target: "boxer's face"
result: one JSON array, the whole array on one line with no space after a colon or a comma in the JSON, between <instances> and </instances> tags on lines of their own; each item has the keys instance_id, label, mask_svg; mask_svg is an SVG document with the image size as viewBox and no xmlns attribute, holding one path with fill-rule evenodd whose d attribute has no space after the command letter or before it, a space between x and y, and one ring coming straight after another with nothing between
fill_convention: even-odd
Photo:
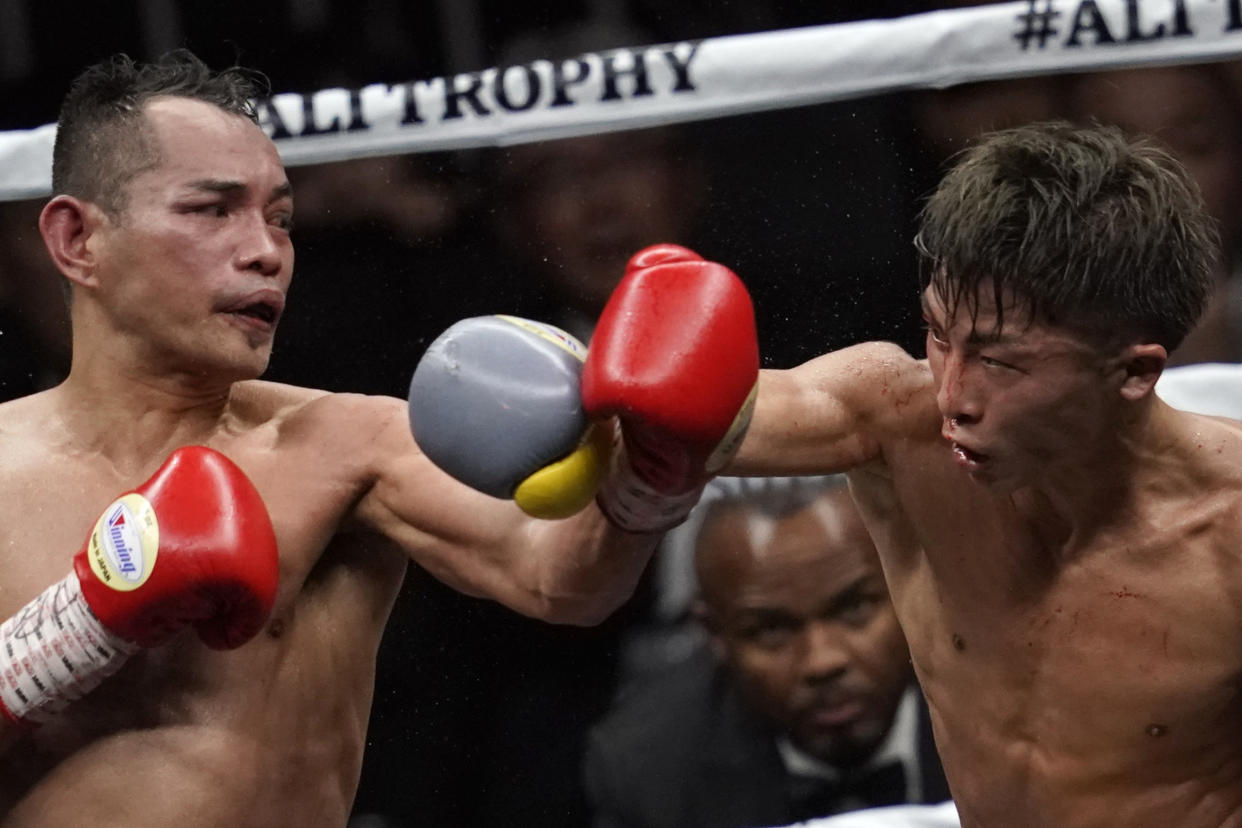
<instances>
[{"instance_id":1,"label":"boxer's face","mask_svg":"<svg viewBox=\"0 0 1242 828\"><path fill-rule=\"evenodd\" d=\"M265 369L292 272L293 252L289 234L293 198L274 145L255 124L203 102L164 96L148 103L146 113L157 152L155 163L128 183L128 204L120 216L104 220L96 245L99 255L100 295L119 331L142 341L153 368L186 370L235 379L257 376Z\"/></svg>"},{"instance_id":2,"label":"boxer's face","mask_svg":"<svg viewBox=\"0 0 1242 828\"><path fill-rule=\"evenodd\" d=\"M937 391L938 407L943 418L942 433L959 466L977 480L1002 491L1074 465L1115 423L1115 405L1119 400L1104 380L1104 361L1099 353L1069 332L1030 320L1020 308L1006 308L1003 327L994 308L983 302L974 320L965 306L952 319L930 287L923 296L927 354Z\"/></svg>"},{"instance_id":3,"label":"boxer's face","mask_svg":"<svg viewBox=\"0 0 1242 828\"><path fill-rule=\"evenodd\" d=\"M846 490L840 488L801 512L779 519L764 518L742 507L731 508L709 521L699 536L700 556L706 543L713 546L700 561L703 584L702 614L716 647L749 701L803 750L830 763L848 765L864 760L885 736L911 676L907 648L885 587L876 552Z\"/></svg>"}]
</instances>

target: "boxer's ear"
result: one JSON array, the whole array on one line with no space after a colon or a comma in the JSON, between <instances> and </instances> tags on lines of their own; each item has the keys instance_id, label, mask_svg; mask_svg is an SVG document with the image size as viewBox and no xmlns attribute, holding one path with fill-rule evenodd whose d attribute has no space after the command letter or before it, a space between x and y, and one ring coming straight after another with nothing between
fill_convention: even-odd
<instances>
[{"instance_id":1,"label":"boxer's ear","mask_svg":"<svg viewBox=\"0 0 1242 828\"><path fill-rule=\"evenodd\" d=\"M1142 343L1127 346L1121 353L1119 361L1119 369L1124 372L1121 379L1120 392L1125 399L1136 402L1151 393L1167 363L1168 357L1166 349L1161 345L1154 343Z\"/></svg>"},{"instance_id":2,"label":"boxer's ear","mask_svg":"<svg viewBox=\"0 0 1242 828\"><path fill-rule=\"evenodd\" d=\"M92 203L67 195L57 195L45 205L39 216L39 229L51 257L59 271L74 284L90 286L95 285L96 252L91 242L95 234L106 218L102 210Z\"/></svg>"}]
</instances>

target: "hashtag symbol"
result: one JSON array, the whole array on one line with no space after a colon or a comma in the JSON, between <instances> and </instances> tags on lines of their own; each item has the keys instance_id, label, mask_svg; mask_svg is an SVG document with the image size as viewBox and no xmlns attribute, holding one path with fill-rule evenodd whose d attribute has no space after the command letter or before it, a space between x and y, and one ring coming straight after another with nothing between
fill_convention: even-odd
<instances>
[{"instance_id":1,"label":"hashtag symbol","mask_svg":"<svg viewBox=\"0 0 1242 828\"><path fill-rule=\"evenodd\" d=\"M1042 0L1042 10L1036 9L1040 4L1040 0L1028 0L1028 11L1015 16L1022 28L1013 36L1021 45L1022 50L1028 50L1032 39L1036 40L1040 49L1045 48L1047 40L1058 33L1057 29L1053 27L1052 23L1055 18L1060 17L1061 13L1053 9L1053 0Z\"/></svg>"}]
</instances>

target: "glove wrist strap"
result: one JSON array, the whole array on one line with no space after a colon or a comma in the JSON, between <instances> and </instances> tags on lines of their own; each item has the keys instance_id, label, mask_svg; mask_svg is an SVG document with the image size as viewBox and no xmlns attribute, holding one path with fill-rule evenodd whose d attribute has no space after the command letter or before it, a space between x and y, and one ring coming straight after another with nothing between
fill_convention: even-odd
<instances>
[{"instance_id":1,"label":"glove wrist strap","mask_svg":"<svg viewBox=\"0 0 1242 828\"><path fill-rule=\"evenodd\" d=\"M602 482L596 498L600 509L611 523L624 531L635 533L663 532L683 522L698 501L705 485L701 483L684 492L672 493L661 492L650 485L635 471L628 458L624 444L619 438L611 456L609 471Z\"/></svg>"}]
</instances>

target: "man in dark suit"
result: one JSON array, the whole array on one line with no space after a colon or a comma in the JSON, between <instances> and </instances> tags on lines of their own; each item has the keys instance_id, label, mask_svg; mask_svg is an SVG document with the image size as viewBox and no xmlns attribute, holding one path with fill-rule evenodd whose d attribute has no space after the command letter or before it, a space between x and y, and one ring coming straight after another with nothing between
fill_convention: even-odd
<instances>
[{"instance_id":1,"label":"man in dark suit","mask_svg":"<svg viewBox=\"0 0 1242 828\"><path fill-rule=\"evenodd\" d=\"M912 677L905 641L895 617L873 545L840 478L718 480L700 507L693 546L698 595L694 613L705 632L707 646L659 677L634 683L590 734L585 771L595 828L734 828L780 824L873 806L946 800L949 795L932 742L926 710Z\"/></svg>"}]
</instances>

